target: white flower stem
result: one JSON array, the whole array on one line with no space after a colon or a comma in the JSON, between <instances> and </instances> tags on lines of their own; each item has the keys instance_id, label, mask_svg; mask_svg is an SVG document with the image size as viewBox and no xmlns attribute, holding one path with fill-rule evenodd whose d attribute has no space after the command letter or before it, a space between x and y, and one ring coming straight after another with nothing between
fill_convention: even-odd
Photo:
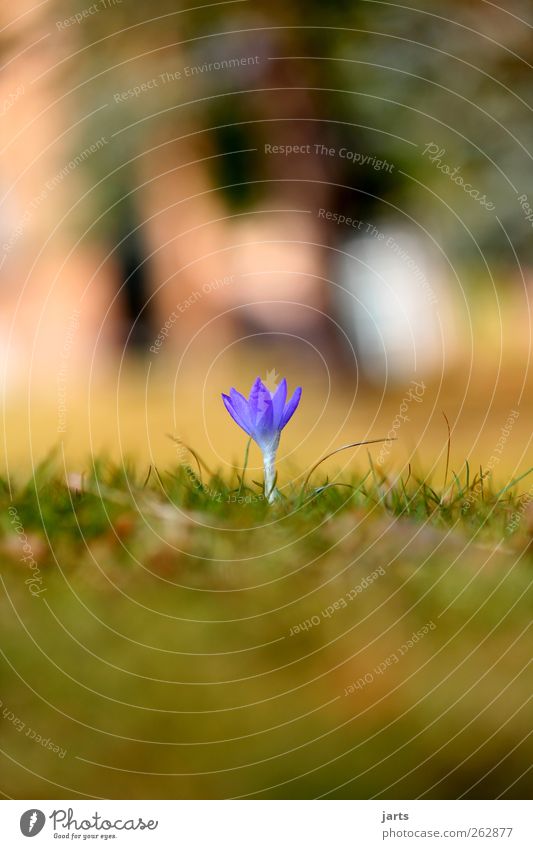
<instances>
[{"instance_id":1,"label":"white flower stem","mask_svg":"<svg viewBox=\"0 0 533 849\"><path fill-rule=\"evenodd\" d=\"M279 493L275 485L276 478L275 469L275 452L263 454L264 464L264 482L265 496L270 504L274 503L279 497Z\"/></svg>"}]
</instances>

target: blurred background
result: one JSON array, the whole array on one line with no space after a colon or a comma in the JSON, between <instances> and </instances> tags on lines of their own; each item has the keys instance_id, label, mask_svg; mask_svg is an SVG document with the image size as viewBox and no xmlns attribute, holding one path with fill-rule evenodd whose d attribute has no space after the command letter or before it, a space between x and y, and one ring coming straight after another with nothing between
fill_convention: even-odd
<instances>
[{"instance_id":1,"label":"blurred background","mask_svg":"<svg viewBox=\"0 0 533 849\"><path fill-rule=\"evenodd\" d=\"M495 489L530 469L533 396L530 377L533 197L531 141L532 17L528 1L413 2L410 6L372 0L229 0L180 4L174 0L20 0L0 5L0 380L3 418L0 487L1 756L4 794L22 798L297 796L528 798L531 765L527 634L533 516L525 500L511 536L505 505L493 511L480 482L470 514L441 521L428 500L409 518L387 514L382 499L334 488L290 515L268 513L264 504L228 505L192 492L172 436L192 446L226 481L243 456L247 439L226 414L219 395L233 386L246 393L258 374L273 388L283 376L303 390L302 403L280 442L280 486L300 482L320 456L348 441L388 437L390 442L369 448L375 469L422 478L442 492L450 421L450 472L492 472ZM333 457L314 477L369 471L366 448ZM425 628L423 642L368 686L352 689ZM72 474L70 491L37 464L59 446L60 470ZM40 601L29 590L20 545L35 558ZM158 497L153 466L177 494L175 503ZM81 492L93 462L103 489ZM251 448L251 479L262 480L257 449ZM292 629L314 617L312 629Z\"/></svg>"},{"instance_id":2,"label":"blurred background","mask_svg":"<svg viewBox=\"0 0 533 849\"><path fill-rule=\"evenodd\" d=\"M243 437L225 415L219 396L232 385L246 392L256 376L304 385L304 402L285 439L284 469L299 470L342 441L386 436L413 381L424 383L423 403L410 403L387 463L403 467L416 456L428 472L442 465L447 434L442 410L452 423L453 463L486 464L512 409L520 412L497 471L503 476L527 468L531 408L529 384L533 194L530 142L530 77L533 52L526 2L503 9L485 1L400 7L372 0L235 1L181 6L172 0L154 0L148 8L129 0L22 2L0 10L0 127L0 371L4 396L4 465L21 474L59 442L74 469L96 452L164 465L175 459L169 431L188 441L210 462L225 470L243 453Z\"/></svg>"}]
</instances>

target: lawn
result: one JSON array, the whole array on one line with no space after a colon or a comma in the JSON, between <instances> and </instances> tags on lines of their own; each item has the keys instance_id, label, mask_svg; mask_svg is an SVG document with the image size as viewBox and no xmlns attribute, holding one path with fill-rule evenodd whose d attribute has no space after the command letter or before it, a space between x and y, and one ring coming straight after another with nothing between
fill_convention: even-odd
<instances>
[{"instance_id":1,"label":"lawn","mask_svg":"<svg viewBox=\"0 0 533 849\"><path fill-rule=\"evenodd\" d=\"M336 477L319 466L305 485L284 486L282 500L269 507L254 472L210 475L190 453L179 466L138 469L102 460L89 464L85 475L65 475L58 455L40 466L28 482L3 479L0 486L2 793L14 798L165 798L246 797L527 798L533 749L529 739L528 680L532 517L529 501L530 476L498 486L492 476L465 466L436 483L409 469L395 479L367 460L365 469Z\"/></svg>"}]
</instances>

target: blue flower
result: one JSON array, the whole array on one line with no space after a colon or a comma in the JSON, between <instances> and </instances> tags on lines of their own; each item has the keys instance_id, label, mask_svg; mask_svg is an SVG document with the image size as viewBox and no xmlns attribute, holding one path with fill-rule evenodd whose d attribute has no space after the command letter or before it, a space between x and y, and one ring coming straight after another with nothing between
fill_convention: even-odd
<instances>
[{"instance_id":1,"label":"blue flower","mask_svg":"<svg viewBox=\"0 0 533 849\"><path fill-rule=\"evenodd\" d=\"M222 394L224 405L233 419L260 447L264 457L265 473L265 492L270 502L276 498L274 466L275 454L279 444L281 432L294 413L300 401L302 388L298 387L287 403L287 383L284 378L275 391L271 392L258 377L252 387L248 400L233 387L228 395Z\"/></svg>"}]
</instances>

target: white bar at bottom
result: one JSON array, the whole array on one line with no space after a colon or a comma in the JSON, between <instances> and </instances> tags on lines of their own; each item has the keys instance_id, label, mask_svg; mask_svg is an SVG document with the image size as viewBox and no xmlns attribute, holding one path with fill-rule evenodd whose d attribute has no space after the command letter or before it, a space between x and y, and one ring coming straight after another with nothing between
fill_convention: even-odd
<instances>
[{"instance_id":1,"label":"white bar at bottom","mask_svg":"<svg viewBox=\"0 0 533 849\"><path fill-rule=\"evenodd\" d=\"M459 847L530 849L533 845L533 831L528 816L530 805L528 801L424 801L375 801L357 800L335 801L230 801L117 800L91 801L8 800L0 803L1 845L8 847L29 846L42 847L68 845L185 847L189 849L278 849L302 847L306 849L397 847L416 849ZM35 844L29 842L35 836Z\"/></svg>"}]
</instances>

